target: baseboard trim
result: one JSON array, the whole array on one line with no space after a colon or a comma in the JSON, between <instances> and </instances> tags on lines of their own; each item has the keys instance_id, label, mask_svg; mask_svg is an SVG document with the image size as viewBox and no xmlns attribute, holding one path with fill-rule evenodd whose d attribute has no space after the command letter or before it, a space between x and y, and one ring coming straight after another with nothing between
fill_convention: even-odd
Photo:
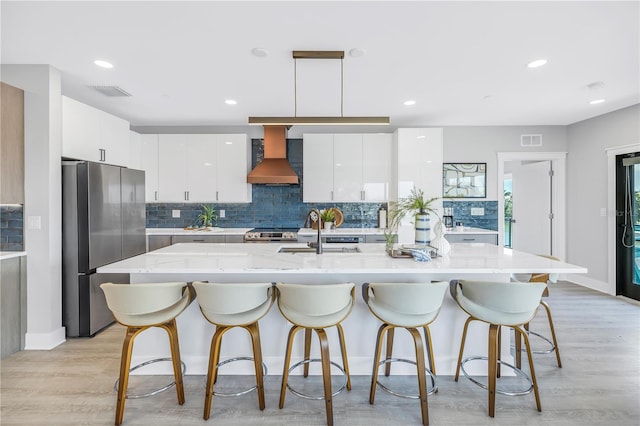
<instances>
[{"instance_id":1,"label":"baseboard trim","mask_svg":"<svg viewBox=\"0 0 640 426\"><path fill-rule=\"evenodd\" d=\"M597 280L583 275L577 274L568 274L567 277L567 281L569 281L591 289L604 293L615 296L615 287L612 288L610 284L604 281Z\"/></svg>"},{"instance_id":2,"label":"baseboard trim","mask_svg":"<svg viewBox=\"0 0 640 426\"><path fill-rule=\"evenodd\" d=\"M31 333L27 332L25 335L25 350L50 350L65 342L66 336L65 327L61 327L48 333Z\"/></svg>"}]
</instances>

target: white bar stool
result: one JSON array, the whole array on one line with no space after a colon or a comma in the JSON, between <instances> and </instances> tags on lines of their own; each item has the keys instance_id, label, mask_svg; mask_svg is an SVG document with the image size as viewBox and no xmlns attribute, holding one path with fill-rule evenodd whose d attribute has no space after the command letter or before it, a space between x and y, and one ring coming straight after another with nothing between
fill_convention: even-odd
<instances>
[{"instance_id":1,"label":"white bar stool","mask_svg":"<svg viewBox=\"0 0 640 426\"><path fill-rule=\"evenodd\" d=\"M469 316L464 326L455 377L457 382L461 368L464 375L474 383L488 390L488 415L493 418L495 414L495 397L496 393L507 395L522 395L534 392L537 410L541 412L541 406L529 340L523 326L531 320L537 311L541 296L546 287L544 283L491 282L460 280L450 282L450 293L458 304ZM499 359L500 326L514 328L516 336L516 353L520 350L517 344L521 335L524 340L530 369L530 377L520 369ZM462 359L467 330L470 322L476 320L489 324L488 357L480 356L473 356ZM499 373L498 365L503 365L510 368L518 375L526 379L530 384L528 389L515 392L508 392L497 389L496 384ZM488 384L484 385L467 374L464 368L465 363L480 359L488 359Z\"/></svg>"},{"instance_id":2,"label":"white bar stool","mask_svg":"<svg viewBox=\"0 0 640 426\"><path fill-rule=\"evenodd\" d=\"M285 396L287 387L295 395L309 399L325 399L327 425L333 425L332 397L345 388L351 390L350 378L343 330L340 323L351 313L355 300L355 287L354 283L328 284L298 284L276 283L278 306L283 316L293 324L288 336L279 405L281 410L284 406ZM304 364L304 376L307 377L309 362L322 362L322 371L324 392L323 396L306 395L288 386L288 378L290 371ZM333 326L337 328L341 349L343 368L336 363L330 361L328 341L325 329ZM305 349L304 360L289 368L294 338L297 332L305 329ZM331 365L335 366L345 374L345 384L333 394L331 387ZM321 359L310 359L311 332L313 329L318 336L320 345Z\"/></svg>"},{"instance_id":3,"label":"white bar stool","mask_svg":"<svg viewBox=\"0 0 640 426\"><path fill-rule=\"evenodd\" d=\"M398 396L416 399L420 399L421 412L423 425L429 425L427 394L437 392L435 364L429 326L438 316L448 286L448 282L434 282L430 283L364 283L362 290L363 298L374 315L383 322L378 331L369 400L370 404L374 404L376 384L384 390ZM386 364L386 376L390 374L390 364L397 361L416 364L419 390L419 395L405 395L392 391L378 382L378 370L381 365ZM416 361L397 358L392 358L393 334L396 327L405 328L413 337L416 355ZM382 341L386 333L387 339L387 348L386 359L381 361ZM430 369L425 368L424 347L426 343ZM425 372L430 376L432 384L432 391L428 392ZM424 345L418 328L423 328L425 336Z\"/></svg>"},{"instance_id":4,"label":"white bar stool","mask_svg":"<svg viewBox=\"0 0 640 426\"><path fill-rule=\"evenodd\" d=\"M183 382L183 364L180 359L179 343L175 318L185 310L195 297L193 289L185 282L125 284L104 283L100 285L105 295L108 307L112 312L117 322L127 327L122 352L119 378L117 382L117 400L115 425L122 424L126 398L138 398L154 395L175 385L179 404L182 405L185 401ZM161 389L142 395L127 395L127 390L130 371L151 363L172 360L175 381ZM151 360L130 369L132 350L135 337L151 327L159 327L165 330L169 337L171 353L171 359L163 358Z\"/></svg>"},{"instance_id":5,"label":"white bar stool","mask_svg":"<svg viewBox=\"0 0 640 426\"><path fill-rule=\"evenodd\" d=\"M551 339L539 333L530 330L529 322L523 326L528 334L544 340L548 345L548 349L534 350L533 354L548 354L555 352L558 367L562 368L561 358L550 307L548 303L541 299L549 296L549 287L547 287L543 293L539 304L545 309L551 335ZM521 282L539 282L547 284L550 283L556 283L558 279L558 274L541 273L543 274L511 274L512 281ZM516 354L516 365L520 368L521 359L520 354ZM560 261L556 257L545 255L537 255L545 258Z\"/></svg>"},{"instance_id":6,"label":"white bar stool","mask_svg":"<svg viewBox=\"0 0 640 426\"><path fill-rule=\"evenodd\" d=\"M198 302L202 313L207 320L217 327L211 341L203 417L206 421L210 415L213 394L219 396L240 396L257 389L259 406L260 410L264 410L265 406L264 385L264 377L267 373L265 364L263 364L258 321L268 313L274 301L273 283L217 283L196 282L192 283L196 290ZM241 360L253 360L255 365L256 385L246 390L231 394L216 393L213 388L217 378L218 368L225 364ZM249 333L252 341L253 357L236 357L220 362L220 351L223 334L235 327L241 327Z\"/></svg>"}]
</instances>

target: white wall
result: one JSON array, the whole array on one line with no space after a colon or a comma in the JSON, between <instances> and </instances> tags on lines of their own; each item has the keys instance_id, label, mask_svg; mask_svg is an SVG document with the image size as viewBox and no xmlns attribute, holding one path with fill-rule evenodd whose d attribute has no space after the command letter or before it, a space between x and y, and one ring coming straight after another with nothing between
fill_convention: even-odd
<instances>
[{"instance_id":1,"label":"white wall","mask_svg":"<svg viewBox=\"0 0 640 426\"><path fill-rule=\"evenodd\" d=\"M567 139L566 126L464 126L460 127L444 127L444 162L487 162L487 200L498 200L497 188L498 184L497 168L497 152L567 152ZM526 148L520 146L520 134L542 134L542 147Z\"/></svg>"},{"instance_id":2,"label":"white wall","mask_svg":"<svg viewBox=\"0 0 640 426\"><path fill-rule=\"evenodd\" d=\"M61 243L61 170L60 162L62 142L61 76L59 71L47 65L2 65L1 71L2 81L25 91L25 249L27 253L27 332L25 338L25 349L50 349L65 341L65 332L62 326ZM40 218L40 227L29 226L29 218Z\"/></svg>"},{"instance_id":3,"label":"white wall","mask_svg":"<svg viewBox=\"0 0 640 426\"><path fill-rule=\"evenodd\" d=\"M615 294L615 282L608 282L608 267L607 244L609 237L607 227L608 218L601 215L601 210L608 208L608 193L614 189L607 186L607 156L605 149L637 144L640 150L640 104L567 126L569 151L567 180L568 206L567 253L569 262L588 267L589 271L586 277L574 276L571 280L610 294Z\"/></svg>"}]
</instances>

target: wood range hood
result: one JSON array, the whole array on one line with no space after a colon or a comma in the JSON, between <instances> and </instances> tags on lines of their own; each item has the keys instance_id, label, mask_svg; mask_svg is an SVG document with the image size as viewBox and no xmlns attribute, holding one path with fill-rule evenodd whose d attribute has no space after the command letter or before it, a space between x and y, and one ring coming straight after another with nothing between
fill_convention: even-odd
<instances>
[{"instance_id":1,"label":"wood range hood","mask_svg":"<svg viewBox=\"0 0 640 426\"><path fill-rule=\"evenodd\" d=\"M264 125L264 160L254 168L247 176L247 182L253 184L299 184L299 178L290 165L286 157L286 136L287 126L281 125Z\"/></svg>"}]
</instances>

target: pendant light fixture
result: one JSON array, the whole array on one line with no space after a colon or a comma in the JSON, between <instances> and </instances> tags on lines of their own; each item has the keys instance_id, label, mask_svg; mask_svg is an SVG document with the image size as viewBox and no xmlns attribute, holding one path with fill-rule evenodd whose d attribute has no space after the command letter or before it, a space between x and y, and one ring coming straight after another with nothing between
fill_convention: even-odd
<instances>
[{"instance_id":1,"label":"pendant light fixture","mask_svg":"<svg viewBox=\"0 0 640 426\"><path fill-rule=\"evenodd\" d=\"M390 121L388 117L379 116L375 117L345 117L343 113L343 102L344 98L343 81L343 67L344 51L293 51L294 67L294 117L248 117L248 123L254 125L283 125L287 126L296 125L389 125ZM297 117L297 59L337 59L341 60L340 93L341 102L340 107L340 116L335 117L325 116Z\"/></svg>"}]
</instances>

